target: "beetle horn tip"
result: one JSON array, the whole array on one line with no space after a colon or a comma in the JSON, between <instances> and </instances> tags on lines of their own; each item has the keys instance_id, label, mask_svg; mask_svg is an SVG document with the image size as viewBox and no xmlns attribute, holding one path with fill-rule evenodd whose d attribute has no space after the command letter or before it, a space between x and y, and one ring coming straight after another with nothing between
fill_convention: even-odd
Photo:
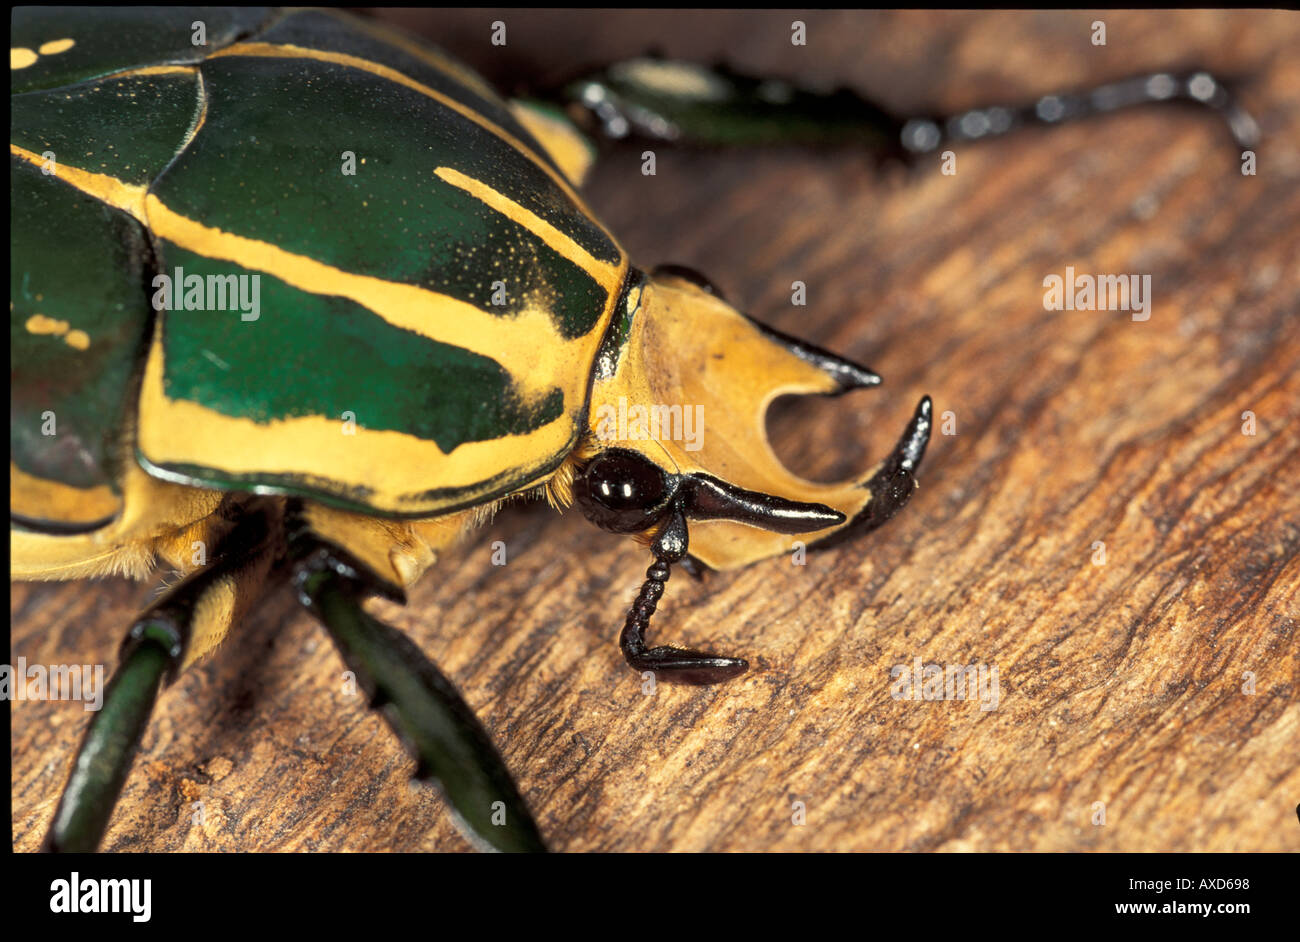
<instances>
[{"instance_id":1,"label":"beetle horn tip","mask_svg":"<svg viewBox=\"0 0 1300 942\"><path fill-rule=\"evenodd\" d=\"M900 467L910 472L917 468L924 455L929 439L932 426L932 399L926 394L921 399L911 420L891 457L897 457Z\"/></svg>"},{"instance_id":2,"label":"beetle horn tip","mask_svg":"<svg viewBox=\"0 0 1300 942\"><path fill-rule=\"evenodd\" d=\"M882 377L874 371L854 361L782 332L755 320L747 315L742 315L769 340L776 343L801 360L815 367L835 382L836 388L831 394L842 394L854 389L872 387L882 384Z\"/></svg>"},{"instance_id":3,"label":"beetle horn tip","mask_svg":"<svg viewBox=\"0 0 1300 942\"><path fill-rule=\"evenodd\" d=\"M864 486L873 492L867 513L876 521L873 525L878 525L893 516L907 501L917 486L915 475L927 447L932 427L932 399L927 395L922 397L912 417L895 447Z\"/></svg>"},{"instance_id":4,"label":"beetle horn tip","mask_svg":"<svg viewBox=\"0 0 1300 942\"><path fill-rule=\"evenodd\" d=\"M922 397L912 417L895 447L872 475L861 486L870 491L871 497L863 509L845 526L816 543L817 548L825 548L874 530L897 514L908 501L918 486L915 475L927 447L932 427L932 400L928 395Z\"/></svg>"},{"instance_id":5,"label":"beetle horn tip","mask_svg":"<svg viewBox=\"0 0 1300 942\"><path fill-rule=\"evenodd\" d=\"M881 384L883 380L879 374L868 368L845 358L841 357L834 371L835 378L845 392L852 389L873 387Z\"/></svg>"}]
</instances>

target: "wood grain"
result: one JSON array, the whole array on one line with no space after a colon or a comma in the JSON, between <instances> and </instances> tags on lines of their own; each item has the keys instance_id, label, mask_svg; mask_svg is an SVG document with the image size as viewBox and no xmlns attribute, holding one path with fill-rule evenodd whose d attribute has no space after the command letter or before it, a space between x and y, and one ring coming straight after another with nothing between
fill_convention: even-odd
<instances>
[{"instance_id":1,"label":"wood grain","mask_svg":"<svg viewBox=\"0 0 1300 942\"><path fill-rule=\"evenodd\" d=\"M794 565L782 559L696 583L676 573L657 622L658 638L750 656L751 673L715 689L660 687L649 697L616 651L616 633L647 561L644 548L538 506L512 508L424 579L405 609L380 605L459 685L503 750L551 843L559 850L1276 850L1300 848L1300 704L1300 325L1300 113L1299 18L1295 13L801 14L390 13L455 51L498 82L650 49L804 80L849 84L897 108L945 109L1025 99L1070 85L1190 62L1251 77L1243 96L1264 126L1258 176L1247 177L1221 126L1192 110L1156 108L959 149L957 174L880 169L856 153L658 153L657 176L640 175L640 147L615 148L590 182L589 201L642 266L671 260L702 269L755 317L866 362L886 376L882 388L780 410L772 428L795 469L827 479L866 469L889 449L922 392L956 425L933 440L912 505L878 533ZM436 794L409 786L410 762L359 697L344 694L341 663L324 634L280 592L219 653L164 693L105 842L108 850L466 850ZM13 586L12 653L34 663L112 663L122 631L152 589L114 582ZM77 703L12 704L14 848L34 850L52 814L87 715ZM1105 312L1045 312L1041 279L1069 265L1081 272L1150 273L1155 301L1149 322ZM1000 704L893 699L891 667L924 663L997 666ZM809 47L789 46L789 20L808 21ZM505 49L487 44L492 19L509 24ZM807 282L809 306L790 307L789 284ZM1089 44L1089 23L1106 20L1108 45ZM506 544L508 565L490 564L495 540ZM792 824L793 802L806 804L806 824Z\"/></svg>"}]
</instances>

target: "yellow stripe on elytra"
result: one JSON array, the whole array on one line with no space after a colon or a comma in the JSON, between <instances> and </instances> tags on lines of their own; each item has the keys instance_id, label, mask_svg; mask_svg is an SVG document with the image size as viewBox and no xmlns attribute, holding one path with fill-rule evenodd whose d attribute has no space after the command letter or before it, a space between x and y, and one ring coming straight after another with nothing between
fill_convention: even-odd
<instances>
[{"instance_id":1,"label":"yellow stripe on elytra","mask_svg":"<svg viewBox=\"0 0 1300 942\"><path fill-rule=\"evenodd\" d=\"M11 71L26 68L36 63L40 56L50 56L62 53L70 49L76 44L72 38L64 38L45 42L40 45L37 52L25 47L11 47Z\"/></svg>"},{"instance_id":2,"label":"yellow stripe on elytra","mask_svg":"<svg viewBox=\"0 0 1300 942\"><path fill-rule=\"evenodd\" d=\"M37 48L40 55L46 56L59 54L72 48L75 44L75 40L68 38L46 41Z\"/></svg>"},{"instance_id":3,"label":"yellow stripe on elytra","mask_svg":"<svg viewBox=\"0 0 1300 942\"><path fill-rule=\"evenodd\" d=\"M59 162L54 162L55 175L76 189L120 210L127 212L143 224L147 224L144 207L146 189L144 185L129 184L111 176L84 170ZM48 162L41 156L11 143L11 154L21 158L40 168L44 168Z\"/></svg>"},{"instance_id":4,"label":"yellow stripe on elytra","mask_svg":"<svg viewBox=\"0 0 1300 942\"><path fill-rule=\"evenodd\" d=\"M621 267L599 261L573 239L531 211L510 199L491 187L450 167L439 167L433 172L437 177L467 193L534 234L560 255L580 267L609 293L616 293L621 276Z\"/></svg>"},{"instance_id":5,"label":"yellow stripe on elytra","mask_svg":"<svg viewBox=\"0 0 1300 942\"><path fill-rule=\"evenodd\" d=\"M212 54L209 59L228 57L258 57L314 60L361 70L403 86L431 98L488 131L525 156L548 175L586 216L594 221L593 216L563 174L554 169L549 162L522 141L473 108L388 66L348 54L319 50L288 44L247 42L235 44ZM613 242L612 236L601 227L606 236Z\"/></svg>"},{"instance_id":6,"label":"yellow stripe on elytra","mask_svg":"<svg viewBox=\"0 0 1300 942\"><path fill-rule=\"evenodd\" d=\"M97 77L94 81L102 82L130 78L159 76L160 75L191 74L199 72L197 65L157 65L129 69Z\"/></svg>"},{"instance_id":7,"label":"yellow stripe on elytra","mask_svg":"<svg viewBox=\"0 0 1300 942\"><path fill-rule=\"evenodd\" d=\"M203 224L174 212L143 186L129 185L115 178L58 163L55 175L79 190L133 215L157 236L208 258L231 262L248 269L267 273L307 293L345 297L368 309L392 325L447 345L459 347L499 362L511 375L522 398L529 402L549 391L554 364L564 359L565 347L586 345L586 339L564 340L547 310L531 307L512 317L494 315L458 299L416 286L350 273L264 241L243 237ZM40 167L44 162L40 156L11 143L11 152Z\"/></svg>"},{"instance_id":8,"label":"yellow stripe on elytra","mask_svg":"<svg viewBox=\"0 0 1300 942\"><path fill-rule=\"evenodd\" d=\"M579 130L566 121L545 112L541 108L513 99L509 104L509 109L517 121L537 140L575 186L582 186L597 155L594 147Z\"/></svg>"},{"instance_id":9,"label":"yellow stripe on elytra","mask_svg":"<svg viewBox=\"0 0 1300 942\"><path fill-rule=\"evenodd\" d=\"M50 335L61 338L67 345L75 349L83 351L89 348L90 342L89 336L84 330L72 329L68 321L48 317L39 313L30 316L24 325L27 332L36 335Z\"/></svg>"},{"instance_id":10,"label":"yellow stripe on elytra","mask_svg":"<svg viewBox=\"0 0 1300 942\"><path fill-rule=\"evenodd\" d=\"M152 465L196 464L235 474L266 476L280 474L299 475L368 487L372 492L364 501L383 513L436 513L445 508L432 500L417 502L411 496L432 488L472 488L527 460L564 454L578 431L567 412L529 433L461 444L448 455L435 443L399 431L366 429L362 415L352 435L343 435L343 422L335 417L309 416L261 421L229 416L191 401L166 397L164 383L164 352L159 328L148 355L140 394L138 443L141 452ZM536 480L521 481L520 489L536 485Z\"/></svg>"},{"instance_id":11,"label":"yellow stripe on elytra","mask_svg":"<svg viewBox=\"0 0 1300 942\"><path fill-rule=\"evenodd\" d=\"M368 309L389 323L440 343L455 346L497 361L509 372L525 400L545 393L550 386L546 379L557 352L570 343L559 332L549 312L533 306L512 317L494 315L464 301L425 288L348 272L303 255L293 253L267 242L241 236L208 226L174 212L153 194L146 195L146 211L149 227L157 236L208 258L231 262L253 271L264 272L308 293L343 297Z\"/></svg>"}]
</instances>

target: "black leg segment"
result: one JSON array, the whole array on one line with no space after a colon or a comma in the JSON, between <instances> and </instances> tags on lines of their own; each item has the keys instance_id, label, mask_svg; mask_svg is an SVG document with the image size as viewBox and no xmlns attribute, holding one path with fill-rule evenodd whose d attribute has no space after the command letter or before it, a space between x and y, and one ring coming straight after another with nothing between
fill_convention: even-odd
<instances>
[{"instance_id":1,"label":"black leg segment","mask_svg":"<svg viewBox=\"0 0 1300 942\"><path fill-rule=\"evenodd\" d=\"M253 575L260 579L269 567L271 554L270 531L265 507L256 501L237 510L240 515L219 546L217 557L205 568L197 571L171 589L136 620L122 646L119 665L111 679L101 710L95 715L87 729L42 849L49 851L93 852L98 847L129 771L141 737L164 682L169 682L184 660L201 601L222 580Z\"/></svg>"},{"instance_id":2,"label":"black leg segment","mask_svg":"<svg viewBox=\"0 0 1300 942\"><path fill-rule=\"evenodd\" d=\"M42 849L51 852L95 852L103 835L157 698L164 676L177 666L181 646L179 637L166 622L145 616L134 625L120 663L109 684L101 710L95 714L84 737Z\"/></svg>"},{"instance_id":3,"label":"black leg segment","mask_svg":"<svg viewBox=\"0 0 1300 942\"><path fill-rule=\"evenodd\" d=\"M383 717L417 760L415 778L438 784L466 837L480 849L510 852L544 852L546 848L537 825L492 740L452 684L408 637L364 612L361 602L378 589L375 579L350 555L303 529L292 537L291 548L299 600L331 634L344 660Z\"/></svg>"}]
</instances>

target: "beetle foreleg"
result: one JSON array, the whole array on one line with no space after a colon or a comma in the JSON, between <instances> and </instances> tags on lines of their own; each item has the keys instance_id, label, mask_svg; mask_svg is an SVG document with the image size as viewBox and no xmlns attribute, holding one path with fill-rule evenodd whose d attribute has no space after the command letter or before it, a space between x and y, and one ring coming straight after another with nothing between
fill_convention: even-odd
<instances>
[{"instance_id":1,"label":"beetle foreleg","mask_svg":"<svg viewBox=\"0 0 1300 942\"><path fill-rule=\"evenodd\" d=\"M305 529L292 537L290 553L295 562L295 583L301 603L328 629L344 660L383 717L417 759L415 778L438 784L466 836L479 848L518 852L544 852L546 848L538 828L490 737L452 684L410 639L395 629L369 616L361 606L362 600L375 592L376 583L355 559Z\"/></svg>"},{"instance_id":2,"label":"beetle foreleg","mask_svg":"<svg viewBox=\"0 0 1300 942\"><path fill-rule=\"evenodd\" d=\"M118 798L162 685L192 660L191 651L208 651L224 636L241 597L259 588L273 557L267 505L246 505L212 562L172 588L137 619L123 644L120 663L110 682L102 705L87 729L43 847L46 851L89 852L96 850Z\"/></svg>"},{"instance_id":3,"label":"beetle foreleg","mask_svg":"<svg viewBox=\"0 0 1300 942\"><path fill-rule=\"evenodd\" d=\"M873 151L887 150L898 138L899 122L875 104L847 89L825 92L803 89L785 81L763 79L739 74L723 66L708 68L695 63L640 57L613 64L605 70L571 83L561 93L589 113L594 129L615 140L631 136L695 144L732 146L858 143Z\"/></svg>"},{"instance_id":4,"label":"beetle foreleg","mask_svg":"<svg viewBox=\"0 0 1300 942\"><path fill-rule=\"evenodd\" d=\"M620 647L629 665L640 671L651 671L661 675L665 681L698 685L717 683L734 677L748 669L748 663L744 659L719 656L670 646L646 647L645 634L671 572L671 563L682 560L686 555L688 540L685 518L680 508L674 510L652 546L656 559L647 571L645 580L629 612L620 639Z\"/></svg>"}]
</instances>

